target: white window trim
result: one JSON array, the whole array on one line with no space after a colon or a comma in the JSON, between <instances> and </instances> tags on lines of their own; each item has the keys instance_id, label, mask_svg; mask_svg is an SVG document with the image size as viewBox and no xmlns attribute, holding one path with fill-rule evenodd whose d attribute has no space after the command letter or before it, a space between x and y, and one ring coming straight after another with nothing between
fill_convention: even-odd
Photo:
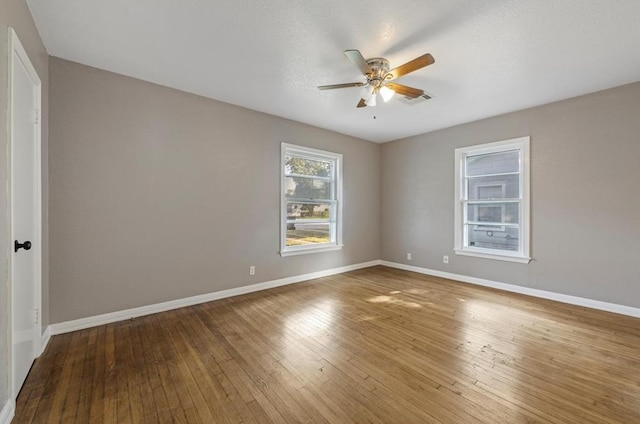
<instances>
[{"instance_id":1,"label":"white window trim","mask_svg":"<svg viewBox=\"0 0 640 424\"><path fill-rule=\"evenodd\" d=\"M286 143L281 143L281 164L280 169L281 191L280 195L281 199L280 230L280 255L284 257L304 254L325 252L339 250L343 248L342 239L342 167L342 154ZM287 152L298 152L303 156L314 157L320 159L329 159L335 162L335 199L336 205L335 242L310 245L292 246L286 246L287 214L287 205L285 181L285 157Z\"/></svg>"},{"instance_id":2,"label":"white window trim","mask_svg":"<svg viewBox=\"0 0 640 424\"><path fill-rule=\"evenodd\" d=\"M455 149L455 173L454 242L454 252L458 255L470 256L482 258L509 261L523 263L531 262L530 251L530 136L512 139ZM519 149L521 153L520 171L521 175L520 182L520 220L521 236L519 242L519 250L515 252L504 251L468 246L464 246L464 222L463 199L465 191L465 181L463 175L466 156L491 153L503 150Z\"/></svg>"}]
</instances>

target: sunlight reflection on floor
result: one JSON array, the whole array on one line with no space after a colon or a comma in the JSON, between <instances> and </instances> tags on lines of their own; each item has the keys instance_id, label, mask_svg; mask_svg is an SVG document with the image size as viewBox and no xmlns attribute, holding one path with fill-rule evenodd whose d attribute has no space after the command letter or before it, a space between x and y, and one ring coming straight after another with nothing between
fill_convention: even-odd
<instances>
[{"instance_id":1,"label":"sunlight reflection on floor","mask_svg":"<svg viewBox=\"0 0 640 424\"><path fill-rule=\"evenodd\" d=\"M415 302L411 302L400 299L395 296L386 296L383 295L379 296L375 296L366 300L372 303L385 303L402 306L410 308L420 308L423 306Z\"/></svg>"},{"instance_id":2,"label":"sunlight reflection on floor","mask_svg":"<svg viewBox=\"0 0 640 424\"><path fill-rule=\"evenodd\" d=\"M467 374L478 378L478 383L489 386L500 384L504 390L510 391L512 395L518 397L521 389L522 374L518 365L523 359L526 354L536 355L528 350L534 347L526 342L526 337L516 342L517 332L511 324L526 315L528 320L535 321L536 317L524 310L506 305L498 305L494 303L475 299L466 300L461 298L456 299L461 302L462 307L458 316L462 332L457 349L470 357L471 361L463 361ZM487 332L484 328L492 328L491 332ZM502 327L501 323L511 323Z\"/></svg>"},{"instance_id":3,"label":"sunlight reflection on floor","mask_svg":"<svg viewBox=\"0 0 640 424\"><path fill-rule=\"evenodd\" d=\"M285 327L306 335L310 337L317 337L323 335L327 330L332 329L334 322L336 311L335 301L332 299L326 299L307 307L300 311L287 317Z\"/></svg>"}]
</instances>

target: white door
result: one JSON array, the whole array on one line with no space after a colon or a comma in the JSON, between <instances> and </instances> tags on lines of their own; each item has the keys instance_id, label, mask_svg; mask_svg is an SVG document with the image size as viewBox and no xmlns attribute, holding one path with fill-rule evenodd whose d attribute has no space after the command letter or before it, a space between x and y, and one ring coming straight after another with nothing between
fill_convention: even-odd
<instances>
[{"instance_id":1,"label":"white door","mask_svg":"<svg viewBox=\"0 0 640 424\"><path fill-rule=\"evenodd\" d=\"M12 391L14 398L18 394L34 360L39 353L41 324L39 319L41 287L41 243L40 122L40 95L41 83L23 48L13 30L9 28L9 112L9 125L11 144L11 225L13 241L12 245L11 278L11 335Z\"/></svg>"}]
</instances>

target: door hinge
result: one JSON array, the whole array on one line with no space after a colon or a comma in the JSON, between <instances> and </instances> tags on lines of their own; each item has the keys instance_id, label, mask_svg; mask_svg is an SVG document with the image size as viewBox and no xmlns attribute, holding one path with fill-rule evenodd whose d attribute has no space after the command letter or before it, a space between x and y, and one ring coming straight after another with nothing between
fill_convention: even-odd
<instances>
[{"instance_id":1,"label":"door hinge","mask_svg":"<svg viewBox=\"0 0 640 424\"><path fill-rule=\"evenodd\" d=\"M34 123L36 124L40 124L40 111L39 109L35 109L34 112L35 112L34 117Z\"/></svg>"},{"instance_id":2,"label":"door hinge","mask_svg":"<svg viewBox=\"0 0 640 424\"><path fill-rule=\"evenodd\" d=\"M34 324L39 324L40 320L40 312L39 308L35 308L34 311Z\"/></svg>"}]
</instances>

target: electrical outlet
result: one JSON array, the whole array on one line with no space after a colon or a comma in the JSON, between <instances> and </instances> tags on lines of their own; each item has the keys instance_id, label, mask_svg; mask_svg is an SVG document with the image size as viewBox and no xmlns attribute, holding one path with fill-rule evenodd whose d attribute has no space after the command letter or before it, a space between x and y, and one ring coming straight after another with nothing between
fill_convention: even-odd
<instances>
[{"instance_id":1,"label":"electrical outlet","mask_svg":"<svg viewBox=\"0 0 640 424\"><path fill-rule=\"evenodd\" d=\"M443 258L443 263L447 264L449 263L449 259L448 255L444 255Z\"/></svg>"},{"instance_id":2,"label":"electrical outlet","mask_svg":"<svg viewBox=\"0 0 640 424\"><path fill-rule=\"evenodd\" d=\"M250 266L249 273L249 275L255 275L255 266L251 265L253 266Z\"/></svg>"},{"instance_id":3,"label":"electrical outlet","mask_svg":"<svg viewBox=\"0 0 640 424\"><path fill-rule=\"evenodd\" d=\"M411 253L407 253L407 260L410 260L408 261L412 260L412 255Z\"/></svg>"}]
</instances>

